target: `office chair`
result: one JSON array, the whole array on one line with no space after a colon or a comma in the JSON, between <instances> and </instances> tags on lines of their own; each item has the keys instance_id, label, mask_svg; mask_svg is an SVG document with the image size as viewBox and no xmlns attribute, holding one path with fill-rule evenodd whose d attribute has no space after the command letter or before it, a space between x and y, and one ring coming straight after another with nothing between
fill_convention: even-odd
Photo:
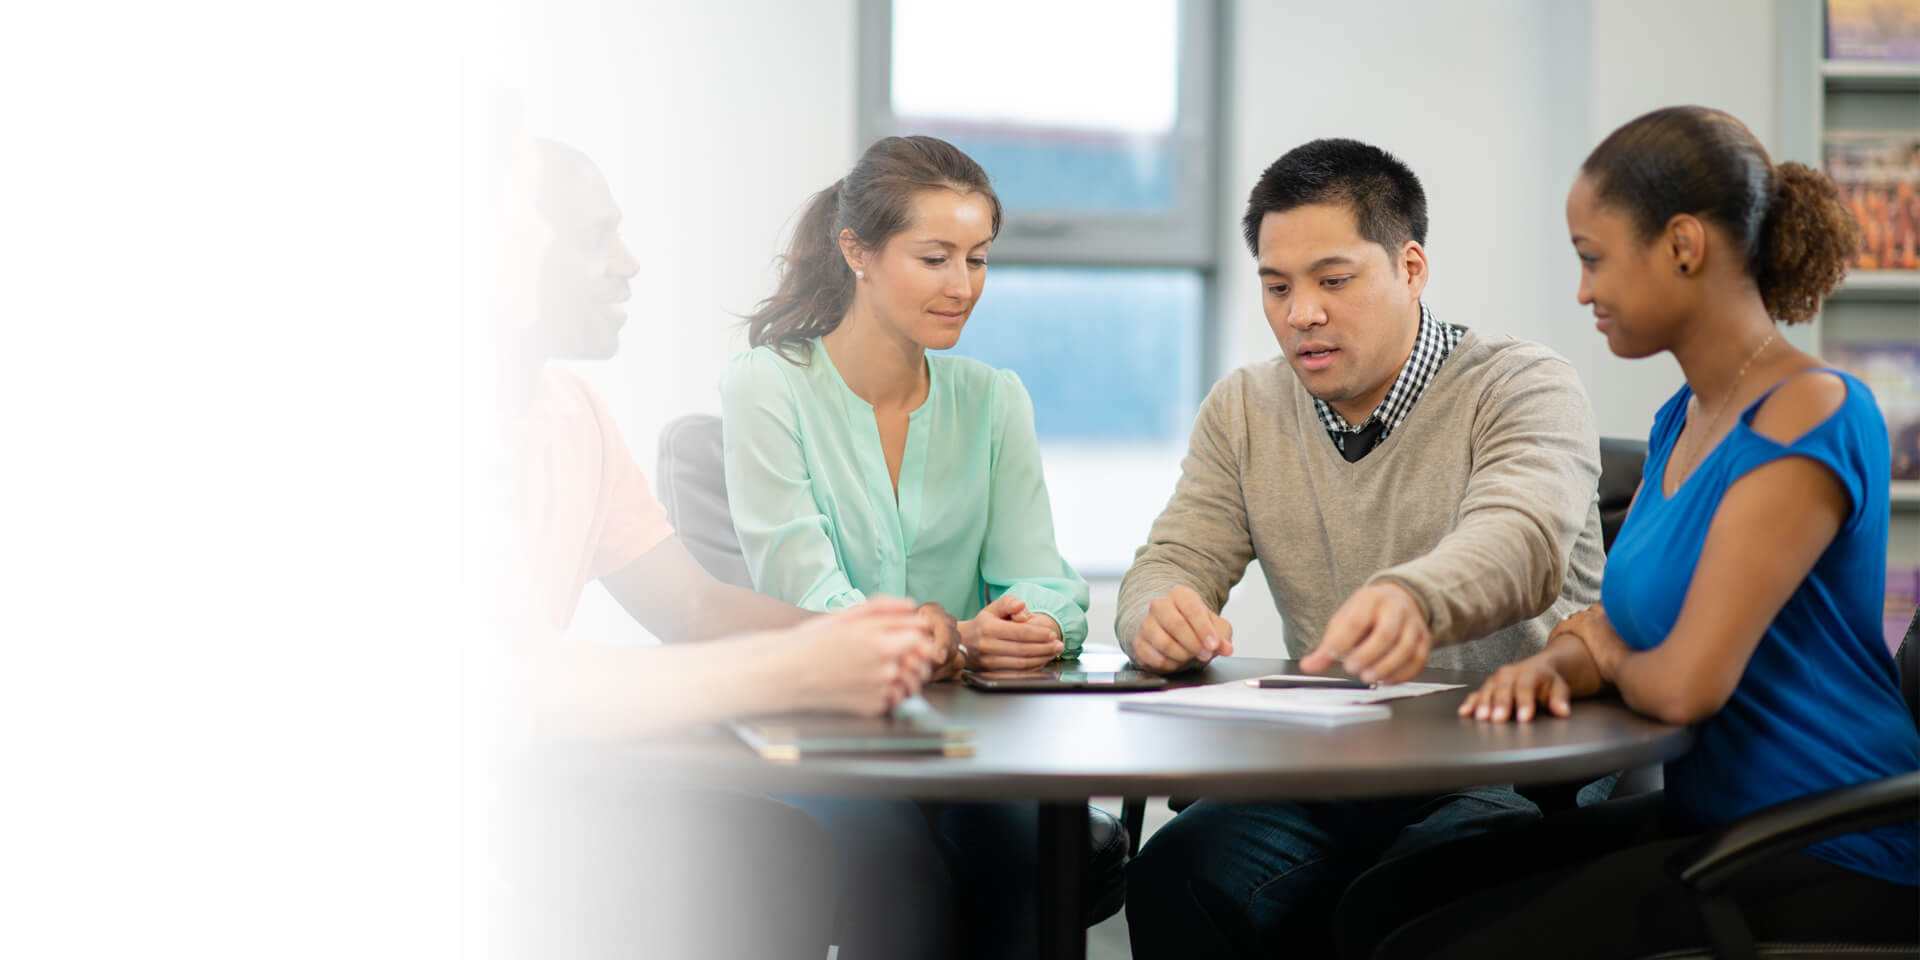
<instances>
[{"instance_id":1,"label":"office chair","mask_svg":"<svg viewBox=\"0 0 1920 960\"><path fill-rule=\"evenodd\" d=\"M715 415L695 414L674 419L663 429L659 443L656 484L668 520L689 552L715 577L724 582L749 589L754 588L731 519L724 469L722 420ZM1088 807L1091 858L1083 886L1083 909L1088 927L1118 912L1124 902L1124 871L1127 858L1137 846L1116 819L1098 808Z\"/></svg>"},{"instance_id":2,"label":"office chair","mask_svg":"<svg viewBox=\"0 0 1920 960\"><path fill-rule=\"evenodd\" d=\"M722 422L718 416L696 414L680 417L667 424L660 435L656 479L659 497L671 525L684 545L706 570L723 582L751 590L752 583L731 519L724 472Z\"/></svg>"},{"instance_id":3,"label":"office chair","mask_svg":"<svg viewBox=\"0 0 1920 960\"><path fill-rule=\"evenodd\" d=\"M1603 550L1609 550L1622 524L1638 488L1647 452L1646 441L1626 438L1603 437L1600 441L1600 473L1597 493L1603 533ZM1527 787L1521 792L1545 811L1575 807L1578 793L1584 782ZM1662 768L1653 766L1624 772L1612 789L1611 797L1660 789ZM1121 820L1132 840L1134 854L1143 840L1144 814L1148 797L1124 797ZM1175 797L1168 800L1169 808L1177 813L1195 802L1195 798Z\"/></svg>"},{"instance_id":4,"label":"office chair","mask_svg":"<svg viewBox=\"0 0 1920 960\"><path fill-rule=\"evenodd\" d=\"M1711 939L1710 950L1660 953L1657 960L1716 957L1720 960L1750 960L1763 954L1771 958L1890 956L1920 958L1920 944L1894 945L1843 944L1756 944L1737 908L1723 894L1728 883L1744 871L1812 843L1858 831L1914 821L1920 814L1920 770L1809 795L1759 810L1727 824L1669 860L1668 869L1698 897ZM1916 726L1920 728L1920 610L1916 613L1896 654L1902 692Z\"/></svg>"}]
</instances>

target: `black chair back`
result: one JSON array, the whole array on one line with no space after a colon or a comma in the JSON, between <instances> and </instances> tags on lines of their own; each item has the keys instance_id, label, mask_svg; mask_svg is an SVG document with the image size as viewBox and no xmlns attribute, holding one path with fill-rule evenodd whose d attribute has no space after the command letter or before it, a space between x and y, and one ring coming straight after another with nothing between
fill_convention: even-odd
<instances>
[{"instance_id":1,"label":"black chair back","mask_svg":"<svg viewBox=\"0 0 1920 960\"><path fill-rule=\"evenodd\" d=\"M656 480L661 503L680 540L700 564L722 582L751 589L752 584L731 518L724 473L722 420L717 416L698 414L677 418L665 427L660 436Z\"/></svg>"},{"instance_id":2,"label":"black chair back","mask_svg":"<svg viewBox=\"0 0 1920 960\"><path fill-rule=\"evenodd\" d=\"M1896 659L1900 675L1901 690L1917 727L1920 727L1920 609L1917 609L1908 629L1896 652Z\"/></svg>"},{"instance_id":3,"label":"black chair back","mask_svg":"<svg viewBox=\"0 0 1920 960\"><path fill-rule=\"evenodd\" d=\"M1599 505L1603 530L1603 549L1609 550L1625 518L1639 484L1648 449L1645 441L1625 438L1603 437L1600 441L1601 472L1598 485Z\"/></svg>"}]
</instances>

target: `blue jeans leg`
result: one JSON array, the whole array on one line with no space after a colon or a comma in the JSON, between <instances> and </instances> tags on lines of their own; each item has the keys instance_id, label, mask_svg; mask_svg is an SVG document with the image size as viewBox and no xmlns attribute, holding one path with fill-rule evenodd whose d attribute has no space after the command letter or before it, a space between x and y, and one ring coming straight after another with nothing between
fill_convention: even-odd
<instances>
[{"instance_id":1,"label":"blue jeans leg","mask_svg":"<svg viewBox=\"0 0 1920 960\"><path fill-rule=\"evenodd\" d=\"M1294 803L1227 803L1203 800L1186 809L1151 837L1128 871L1127 915L1134 957L1232 957L1301 958L1330 956L1334 950L1331 919L1348 883L1375 863L1455 838L1537 818L1539 809L1507 787L1482 787L1437 797Z\"/></svg>"},{"instance_id":2,"label":"blue jeans leg","mask_svg":"<svg viewBox=\"0 0 1920 960\"><path fill-rule=\"evenodd\" d=\"M1469 788L1417 803L1407 812L1405 825L1377 859L1381 864L1449 841L1491 832L1500 828L1540 820L1539 807L1513 790L1511 786L1501 785Z\"/></svg>"},{"instance_id":3,"label":"blue jeans leg","mask_svg":"<svg viewBox=\"0 0 1920 960\"><path fill-rule=\"evenodd\" d=\"M1038 814L1032 803L941 803L937 812L938 833L954 875L960 914L967 918L958 931L958 956L1019 960L1036 955L1037 933Z\"/></svg>"},{"instance_id":4,"label":"blue jeans leg","mask_svg":"<svg viewBox=\"0 0 1920 960\"><path fill-rule=\"evenodd\" d=\"M1133 956L1142 960L1166 957L1220 958L1259 955L1274 930L1286 926L1290 917L1330 909L1349 872L1335 853L1342 827L1337 811L1325 804L1275 803L1228 803L1201 799L1153 834L1129 867L1126 911Z\"/></svg>"}]
</instances>

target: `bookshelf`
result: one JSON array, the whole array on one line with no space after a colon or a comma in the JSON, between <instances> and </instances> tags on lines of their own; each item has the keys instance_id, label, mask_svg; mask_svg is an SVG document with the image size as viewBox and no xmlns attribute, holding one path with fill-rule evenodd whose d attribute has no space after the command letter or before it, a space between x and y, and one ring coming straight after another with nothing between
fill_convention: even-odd
<instances>
[{"instance_id":1,"label":"bookshelf","mask_svg":"<svg viewBox=\"0 0 1920 960\"><path fill-rule=\"evenodd\" d=\"M1896 508L1903 507L1911 509L1920 506L1920 481L1892 481L1890 489L1890 499Z\"/></svg>"},{"instance_id":2,"label":"bookshelf","mask_svg":"<svg viewBox=\"0 0 1920 960\"><path fill-rule=\"evenodd\" d=\"M1834 92L1909 92L1920 91L1920 64L1870 61L1833 61L1822 58L1819 69L1825 91Z\"/></svg>"},{"instance_id":3,"label":"bookshelf","mask_svg":"<svg viewBox=\"0 0 1920 960\"><path fill-rule=\"evenodd\" d=\"M1855 270L1849 274L1836 295L1843 299L1864 299L1911 300L1920 299L1920 271L1876 270Z\"/></svg>"},{"instance_id":4,"label":"bookshelf","mask_svg":"<svg viewBox=\"0 0 1920 960\"><path fill-rule=\"evenodd\" d=\"M1826 142L1831 135L1911 133L1920 138L1920 62L1827 59L1825 4L1819 0L1776 0L1778 128L1771 149L1777 161L1793 160L1824 169ZM1854 270L1831 297L1810 329L1789 335L1802 347L1833 357L1852 344L1920 343L1920 270ZM1920 480L1895 480L1890 487L1889 567L1920 567Z\"/></svg>"}]
</instances>

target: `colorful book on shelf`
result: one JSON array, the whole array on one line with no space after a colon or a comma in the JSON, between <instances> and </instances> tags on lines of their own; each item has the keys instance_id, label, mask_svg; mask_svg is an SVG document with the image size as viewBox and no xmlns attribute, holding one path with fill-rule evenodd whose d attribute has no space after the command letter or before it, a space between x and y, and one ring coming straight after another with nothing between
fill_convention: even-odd
<instances>
[{"instance_id":1,"label":"colorful book on shelf","mask_svg":"<svg viewBox=\"0 0 1920 960\"><path fill-rule=\"evenodd\" d=\"M1826 0L1826 57L1836 60L1920 61L1920 0Z\"/></svg>"},{"instance_id":2,"label":"colorful book on shelf","mask_svg":"<svg viewBox=\"0 0 1920 960\"><path fill-rule=\"evenodd\" d=\"M1897 649L1914 617L1916 606L1920 604L1920 567L1895 564L1889 564L1883 618L1883 628L1889 652Z\"/></svg>"},{"instance_id":3,"label":"colorful book on shelf","mask_svg":"<svg viewBox=\"0 0 1920 960\"><path fill-rule=\"evenodd\" d=\"M1920 131L1895 132L1834 132L1826 134L1823 152L1825 169L1862 228L1861 248L1852 266L1862 270L1920 270Z\"/></svg>"},{"instance_id":4,"label":"colorful book on shelf","mask_svg":"<svg viewBox=\"0 0 1920 960\"><path fill-rule=\"evenodd\" d=\"M1920 480L1920 341L1903 342L1830 344L1822 350L1829 362L1859 378L1871 391L1886 422L1891 444L1891 478L1895 480Z\"/></svg>"}]
</instances>

